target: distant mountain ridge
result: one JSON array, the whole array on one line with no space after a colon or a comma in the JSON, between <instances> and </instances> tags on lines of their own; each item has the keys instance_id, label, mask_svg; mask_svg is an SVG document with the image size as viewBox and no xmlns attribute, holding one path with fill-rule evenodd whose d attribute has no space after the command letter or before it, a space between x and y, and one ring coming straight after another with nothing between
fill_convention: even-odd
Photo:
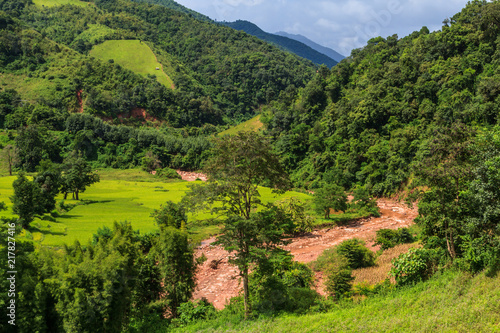
<instances>
[{"instance_id":1,"label":"distant mountain ridge","mask_svg":"<svg viewBox=\"0 0 500 333\"><path fill-rule=\"evenodd\" d=\"M318 65L324 64L330 68L336 65L338 62L330 57L297 40L290 38L266 32L261 29L256 25L248 21L240 20L233 22L218 22L221 24L233 28L233 29L243 31L258 38L267 42L272 43L288 51L296 54L299 56L309 60Z\"/></svg>"},{"instance_id":2,"label":"distant mountain ridge","mask_svg":"<svg viewBox=\"0 0 500 333\"><path fill-rule=\"evenodd\" d=\"M281 31L274 34L285 37L299 41L319 52L326 55L331 58L338 62L339 62L345 58L345 56L330 48L321 45L313 41L302 35L298 34L292 34L282 31Z\"/></svg>"}]
</instances>

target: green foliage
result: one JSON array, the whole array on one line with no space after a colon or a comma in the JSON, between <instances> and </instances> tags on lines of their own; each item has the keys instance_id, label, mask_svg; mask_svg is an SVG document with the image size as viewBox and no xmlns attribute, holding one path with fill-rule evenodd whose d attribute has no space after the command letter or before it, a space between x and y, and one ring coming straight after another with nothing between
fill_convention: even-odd
<instances>
[{"instance_id":1,"label":"green foliage","mask_svg":"<svg viewBox=\"0 0 500 333\"><path fill-rule=\"evenodd\" d=\"M230 258L230 263L236 265L243 280L245 317L250 316L249 287L249 264L263 260L273 252L280 245L285 243L284 238L285 230L290 230L292 222L290 215L273 205L264 205L260 199L258 185L265 185L272 188L273 193L283 193L289 183L287 174L283 172L277 156L273 152L267 138L252 132L240 132L234 136L226 136L214 139L215 145L212 151L212 156L206 163L203 171L207 174L208 180L206 184L195 184L190 186L191 192L182 199L187 207L198 208L209 208L212 213L224 215L222 235L217 238L217 243L222 245L228 252L235 252L234 256ZM265 208L255 213L255 208Z\"/></svg>"},{"instance_id":2,"label":"green foliage","mask_svg":"<svg viewBox=\"0 0 500 333\"><path fill-rule=\"evenodd\" d=\"M325 219L329 219L331 210L335 210L345 212L348 206L347 203L347 196L343 188L335 184L328 184L323 187L316 190L314 197L314 204L316 209L319 214L323 213L325 218Z\"/></svg>"},{"instance_id":3,"label":"green foliage","mask_svg":"<svg viewBox=\"0 0 500 333\"><path fill-rule=\"evenodd\" d=\"M196 264L194 260L193 251L188 242L188 236L186 232L170 227L166 227L161 230L160 235L153 247L153 257L158 263L159 271L161 275L162 288L165 294L163 299L172 317L178 317L179 314L178 309L182 303L189 301L195 286L195 280Z\"/></svg>"},{"instance_id":4,"label":"green foliage","mask_svg":"<svg viewBox=\"0 0 500 333\"><path fill-rule=\"evenodd\" d=\"M335 247L336 251L339 255L344 256L348 261L348 265L353 269L373 266L375 263L375 257L373 252L368 249L365 245L364 241L359 239L353 238L344 241Z\"/></svg>"},{"instance_id":5,"label":"green foliage","mask_svg":"<svg viewBox=\"0 0 500 333\"><path fill-rule=\"evenodd\" d=\"M435 268L435 264L433 256L433 250L431 250L420 248L410 248L408 252L400 255L400 256L393 260L390 273L395 279L398 285L410 285L428 279L434 272Z\"/></svg>"},{"instance_id":6,"label":"green foliage","mask_svg":"<svg viewBox=\"0 0 500 333\"><path fill-rule=\"evenodd\" d=\"M84 193L88 186L100 181L100 179L98 174L92 171L92 166L80 156L73 154L64 160L62 178L62 185L61 192L65 194L64 198L66 199L68 193L73 193L75 199L79 201L79 193Z\"/></svg>"},{"instance_id":7,"label":"green foliage","mask_svg":"<svg viewBox=\"0 0 500 333\"><path fill-rule=\"evenodd\" d=\"M328 267L326 272L325 285L327 293L328 291L329 296L338 301L346 297L349 297L352 289L352 281L354 281L354 277L352 275L352 271L349 266L337 265L332 265Z\"/></svg>"},{"instance_id":8,"label":"green foliage","mask_svg":"<svg viewBox=\"0 0 500 333\"><path fill-rule=\"evenodd\" d=\"M41 176L37 176L35 180L31 181L26 177L24 173L20 173L17 178L13 183L14 194L10 199L13 204L12 211L19 216L19 221L24 229L28 228L36 215L41 215L55 208L55 197L58 192L58 188L51 188L50 179L45 179L45 182L39 180Z\"/></svg>"},{"instance_id":9,"label":"green foliage","mask_svg":"<svg viewBox=\"0 0 500 333\"><path fill-rule=\"evenodd\" d=\"M159 209L155 209L151 215L155 220L160 229L168 227L171 227L179 229L187 224L188 220L186 213L186 210L183 205L179 203L175 203L171 201L167 201L165 204L161 205Z\"/></svg>"},{"instance_id":10,"label":"green foliage","mask_svg":"<svg viewBox=\"0 0 500 333\"><path fill-rule=\"evenodd\" d=\"M376 231L376 235L375 244L380 245L382 250L385 250L393 247L399 244L410 243L414 242L415 240L413 236L410 232L408 228L401 228L396 230L388 229L381 229Z\"/></svg>"},{"instance_id":11,"label":"green foliage","mask_svg":"<svg viewBox=\"0 0 500 333\"><path fill-rule=\"evenodd\" d=\"M144 171L149 172L155 171L161 167L161 162L156 154L155 156L152 151L147 151L145 155L142 159L141 166Z\"/></svg>"},{"instance_id":12,"label":"green foliage","mask_svg":"<svg viewBox=\"0 0 500 333\"><path fill-rule=\"evenodd\" d=\"M178 319L174 323L174 324L181 327L197 321L207 320L208 319L215 314L216 311L213 305L203 298L197 301L192 301L186 302L181 304L178 309L179 315Z\"/></svg>"},{"instance_id":13,"label":"green foliage","mask_svg":"<svg viewBox=\"0 0 500 333\"><path fill-rule=\"evenodd\" d=\"M304 264L293 261L293 257L289 254L283 251L274 251L276 252L264 259L259 260L258 265L250 275L249 286L253 310L258 313L265 313L270 314L282 311L293 312L305 312L318 301L319 296L316 292L311 290L313 279L313 272ZM305 299L298 299L303 295Z\"/></svg>"},{"instance_id":14,"label":"green foliage","mask_svg":"<svg viewBox=\"0 0 500 333\"><path fill-rule=\"evenodd\" d=\"M176 170L166 167L165 168L159 169L156 170L156 176L161 178L172 179L182 179L182 177L178 174Z\"/></svg>"},{"instance_id":15,"label":"green foliage","mask_svg":"<svg viewBox=\"0 0 500 333\"><path fill-rule=\"evenodd\" d=\"M276 203L278 207L284 211L285 213L290 215L293 222L293 230L289 231L292 233L301 233L308 232L312 231L313 227L314 219L312 216L306 214L306 207L304 202L295 197L291 197L280 201Z\"/></svg>"}]
</instances>

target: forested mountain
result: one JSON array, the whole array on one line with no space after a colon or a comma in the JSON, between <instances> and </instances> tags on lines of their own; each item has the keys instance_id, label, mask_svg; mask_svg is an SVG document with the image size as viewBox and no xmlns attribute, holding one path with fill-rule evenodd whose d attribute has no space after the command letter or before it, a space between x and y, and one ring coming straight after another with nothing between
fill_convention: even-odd
<instances>
[{"instance_id":1,"label":"forested mountain","mask_svg":"<svg viewBox=\"0 0 500 333\"><path fill-rule=\"evenodd\" d=\"M239 20L234 22L223 22L220 24L228 26L234 29L244 31L249 34L257 37L263 40L276 45L288 51L310 60L314 63L320 65L324 64L330 68L336 65L339 62L324 54L317 51L311 47L297 40L282 36L265 32L256 25L250 22L242 20Z\"/></svg>"},{"instance_id":2,"label":"forested mountain","mask_svg":"<svg viewBox=\"0 0 500 333\"><path fill-rule=\"evenodd\" d=\"M113 1L97 1L92 6L56 6L42 9L28 2L2 1L2 8L8 10L3 15L5 22L1 27L4 40L2 54L2 73L21 78L27 75L35 81L55 76L58 92L49 104L74 108L78 101L76 90L81 92L80 97L91 112L108 116L115 116L127 109L144 108L158 118L167 120L173 126L200 126L206 123L234 122L252 115L259 106L276 98L280 91L290 85L303 86L315 70L314 66L298 57L279 50L255 38L209 22L201 21L187 14L163 6L117 0ZM165 91L159 86L155 92L148 93L135 82L128 85L128 80L105 79L101 76L119 71L132 78L133 74L115 65L97 61L86 56L93 46L110 39L138 39L149 44L160 60L171 69L170 74L176 87L175 91ZM89 70L90 66L109 67L104 71ZM29 48L29 53L19 48L21 42ZM63 65L55 59L62 57L68 64ZM50 49L41 48L46 44L55 45ZM12 80L5 80L7 89ZM60 74L66 77L56 77Z\"/></svg>"},{"instance_id":3,"label":"forested mountain","mask_svg":"<svg viewBox=\"0 0 500 333\"><path fill-rule=\"evenodd\" d=\"M374 38L363 48L354 50L350 56L330 70L322 67L317 75L305 88L298 91L286 90L278 102L273 102L261 119L266 122L269 133L274 136L277 148L298 186L318 187L321 180L340 184L346 188L365 183L375 195L386 195L405 187L415 171L421 168L419 163L429 153L431 141L441 132L446 132L454 123L477 129L497 124L500 104L500 52L498 35L500 31L500 4L474 1L442 27L442 31L432 33L425 27L404 38L396 36Z\"/></svg>"},{"instance_id":4,"label":"forested mountain","mask_svg":"<svg viewBox=\"0 0 500 333\"><path fill-rule=\"evenodd\" d=\"M345 58L346 57L342 55L336 51L330 48L321 45L313 41L302 35L298 34L292 34L285 32L281 31L274 34L278 35L292 39L294 39L305 44L310 47L319 52L324 54L338 62L339 62Z\"/></svg>"}]
</instances>

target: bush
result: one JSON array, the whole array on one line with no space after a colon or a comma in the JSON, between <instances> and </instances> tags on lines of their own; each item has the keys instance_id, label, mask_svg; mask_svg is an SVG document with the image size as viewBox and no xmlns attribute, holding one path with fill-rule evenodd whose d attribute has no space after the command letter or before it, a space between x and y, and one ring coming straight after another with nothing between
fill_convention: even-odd
<instances>
[{"instance_id":1,"label":"bush","mask_svg":"<svg viewBox=\"0 0 500 333\"><path fill-rule=\"evenodd\" d=\"M375 256L373 252L368 249L365 245L364 241L355 238L344 241L336 247L337 253L346 257L351 268L354 269L373 266L375 262Z\"/></svg>"},{"instance_id":2,"label":"bush","mask_svg":"<svg viewBox=\"0 0 500 333\"><path fill-rule=\"evenodd\" d=\"M156 176L161 178L172 179L182 179L182 177L173 169L166 167L167 168L159 169L157 171Z\"/></svg>"},{"instance_id":3,"label":"bush","mask_svg":"<svg viewBox=\"0 0 500 333\"><path fill-rule=\"evenodd\" d=\"M350 296L352 289L352 282L354 279L351 268L349 266L347 259L341 260L331 265L326 269L326 273L325 284L326 290L330 297L337 300Z\"/></svg>"},{"instance_id":4,"label":"bush","mask_svg":"<svg viewBox=\"0 0 500 333\"><path fill-rule=\"evenodd\" d=\"M183 303L178 307L179 317L173 323L182 326L187 325L193 322L201 320L205 320L209 317L216 312L215 308L205 297L197 301L191 301Z\"/></svg>"},{"instance_id":5,"label":"bush","mask_svg":"<svg viewBox=\"0 0 500 333\"><path fill-rule=\"evenodd\" d=\"M399 244L410 243L414 242L414 238L410 232L408 228L401 228L396 230L388 229L381 229L376 232L376 240L375 244L381 246L381 249L385 250L393 247Z\"/></svg>"},{"instance_id":6,"label":"bush","mask_svg":"<svg viewBox=\"0 0 500 333\"><path fill-rule=\"evenodd\" d=\"M394 277L398 285L410 285L425 280L433 274L435 269L434 251L432 250L420 248L411 248L407 253L403 253L392 261L392 267L390 273L390 275Z\"/></svg>"},{"instance_id":7,"label":"bush","mask_svg":"<svg viewBox=\"0 0 500 333\"><path fill-rule=\"evenodd\" d=\"M41 220L53 222L56 222L56 219L49 214L44 214L41 218Z\"/></svg>"},{"instance_id":8,"label":"bush","mask_svg":"<svg viewBox=\"0 0 500 333\"><path fill-rule=\"evenodd\" d=\"M154 217L155 221L160 228L167 227L173 227L178 229L182 227L183 223L187 223L187 217L185 209L180 203L175 203L171 201L167 201L165 204L160 206L160 209L154 210L149 216Z\"/></svg>"}]
</instances>

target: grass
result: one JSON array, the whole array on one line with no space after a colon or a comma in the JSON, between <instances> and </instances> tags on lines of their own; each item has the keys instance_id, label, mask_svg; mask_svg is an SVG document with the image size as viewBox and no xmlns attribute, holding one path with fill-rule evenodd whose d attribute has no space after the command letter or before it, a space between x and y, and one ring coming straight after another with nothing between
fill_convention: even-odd
<instances>
[{"instance_id":1,"label":"grass","mask_svg":"<svg viewBox=\"0 0 500 333\"><path fill-rule=\"evenodd\" d=\"M90 53L94 57L107 61L112 59L115 63L144 76L149 75L155 75L158 81L162 84L170 88L173 88L173 82L171 78L164 73L162 65L158 61L155 55L148 45L138 40L108 40L101 44L94 46ZM155 69L159 67L159 71Z\"/></svg>"},{"instance_id":2,"label":"grass","mask_svg":"<svg viewBox=\"0 0 500 333\"><path fill-rule=\"evenodd\" d=\"M44 6L47 7L51 7L70 4L73 5L84 7L85 6L91 6L95 5L91 2L87 2L76 0L33 0L34 4L40 7Z\"/></svg>"},{"instance_id":3,"label":"grass","mask_svg":"<svg viewBox=\"0 0 500 333\"><path fill-rule=\"evenodd\" d=\"M218 135L222 136L223 135L234 135L239 132L242 131L251 131L256 132L263 129L263 124L260 120L260 115L257 115L257 116L247 121L232 127L218 134Z\"/></svg>"},{"instance_id":4,"label":"grass","mask_svg":"<svg viewBox=\"0 0 500 333\"><path fill-rule=\"evenodd\" d=\"M382 282L387 278L389 273L392 266L391 261L402 253L406 253L410 248L415 247L419 247L421 246L413 242L412 244L401 244L394 247L386 250L381 253L381 255L377 257L375 266L353 270L353 275L355 279L353 282L355 285L361 283L371 285L375 285ZM392 283L395 283L394 279L392 279Z\"/></svg>"},{"instance_id":5,"label":"grass","mask_svg":"<svg viewBox=\"0 0 500 333\"><path fill-rule=\"evenodd\" d=\"M188 181L174 181L164 182L147 173L140 170L118 170L110 169L98 171L101 177L100 182L89 187L86 192L81 194L81 201L71 200L65 200L65 204L79 204L68 212L57 218L55 223L37 218L31 223L29 230L21 235L30 238L44 246L61 246L65 243L70 244L77 240L81 243L86 243L99 228L105 226L111 228L115 221L129 221L135 229L139 229L141 233L150 232L158 228L150 214L162 204L169 200L178 202L188 189ZM13 195L12 184L16 177L0 177L0 201L7 203L9 210L1 213L1 216L13 217L12 206L9 197ZM192 240L196 243L219 231L219 227L214 225L208 226L192 223L189 226ZM286 197L296 196L302 199L309 200L311 196L295 192L288 192L278 198L269 188L260 188L261 198L264 202L271 202ZM201 219L211 218L208 214L200 214L195 217ZM58 202L63 201L63 195L57 197ZM190 221L194 221L194 217L190 216Z\"/></svg>"},{"instance_id":6,"label":"grass","mask_svg":"<svg viewBox=\"0 0 500 333\"><path fill-rule=\"evenodd\" d=\"M449 270L437 274L428 281L420 283L410 288L397 288L384 295L370 297L360 302L347 302L339 304L329 312L320 314L299 315L284 315L273 318L265 318L252 321L241 321L222 318L206 322L199 322L193 325L176 330L173 332L285 332L289 333L298 332L302 333L315 332L500 332L500 276L491 278L481 274L474 277L462 272Z\"/></svg>"}]
</instances>

